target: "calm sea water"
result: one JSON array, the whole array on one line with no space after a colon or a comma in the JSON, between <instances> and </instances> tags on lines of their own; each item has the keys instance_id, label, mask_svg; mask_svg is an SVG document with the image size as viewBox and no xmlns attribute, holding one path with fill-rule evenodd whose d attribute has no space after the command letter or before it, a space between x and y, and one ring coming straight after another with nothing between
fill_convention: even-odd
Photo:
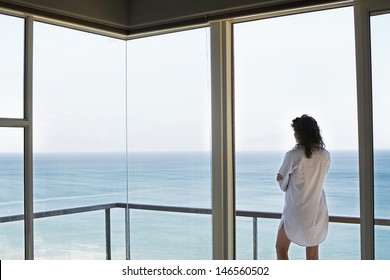
<instances>
[{"instance_id":1,"label":"calm sea water","mask_svg":"<svg viewBox=\"0 0 390 280\"><path fill-rule=\"evenodd\" d=\"M211 208L211 186L210 155L206 153L129 154L127 165L125 154L88 154L34 155L34 212L118 202L205 208ZM131 259L212 259L211 229L211 215L190 214L137 210L130 210ZM35 259L105 259L105 237L104 210L78 214L38 219L34 222ZM280 213L283 208L284 195L279 189L275 181L275 175L284 156L283 152L248 152L236 154L236 188L237 209ZM359 213L359 185L357 151L332 152L332 163L325 187L330 215L358 217ZM0 216L23 214L23 159L19 154L0 154ZM360 226L331 223L327 240L321 245L320 254L321 259L360 259ZM377 218L390 218L390 151L380 151L375 154L375 214ZM0 259L23 259L23 222L0 223ZM274 246L276 233L279 221L271 219L258 219L258 242L257 253L259 259L275 259ZM111 215L112 259L125 259L125 209L112 209ZM253 222L251 218L238 217L236 235L237 259L252 259ZM390 229L386 227L375 227L376 257L380 259L390 259ZM291 246L291 258L304 259L304 249L298 246Z\"/></svg>"}]
</instances>

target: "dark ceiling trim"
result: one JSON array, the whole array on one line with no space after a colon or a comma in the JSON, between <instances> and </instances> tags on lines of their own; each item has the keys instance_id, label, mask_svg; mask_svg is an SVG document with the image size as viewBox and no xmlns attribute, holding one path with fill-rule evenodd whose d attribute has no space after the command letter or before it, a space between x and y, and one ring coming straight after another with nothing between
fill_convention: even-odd
<instances>
[{"instance_id":1,"label":"dark ceiling trim","mask_svg":"<svg viewBox=\"0 0 390 280\"><path fill-rule=\"evenodd\" d=\"M80 17L76 17L64 15L35 8L7 2L0 1L0 6L12 10L19 11L23 13L34 15L65 22L112 33L122 36L131 36L139 34L164 31L164 30L178 28L183 28L194 25L206 24L210 21L221 20L247 16L278 11L305 7L332 3L343 2L339 0L297 0L276 4L269 4L257 7L243 8L237 7L237 10L222 11L203 14L185 16L179 19L167 19L149 23L139 26L120 27L94 21L90 19L84 19Z\"/></svg>"},{"instance_id":2,"label":"dark ceiling trim","mask_svg":"<svg viewBox=\"0 0 390 280\"><path fill-rule=\"evenodd\" d=\"M50 12L36 8L28 7L12 3L0 1L0 6L7 9L21 12L29 15L29 14L33 15L47 18L61 21L82 26L112 33L125 36L128 34L128 28L116 27L108 24L100 23L90 20L69 16L58 14L59 13Z\"/></svg>"},{"instance_id":3,"label":"dark ceiling trim","mask_svg":"<svg viewBox=\"0 0 390 280\"><path fill-rule=\"evenodd\" d=\"M153 25L131 28L128 29L128 34L129 36L153 32L157 32L172 29L177 29L186 27L190 26L194 26L198 25L207 24L210 20L207 15L202 17L196 17L189 19L175 21L162 23L157 23Z\"/></svg>"},{"instance_id":4,"label":"dark ceiling trim","mask_svg":"<svg viewBox=\"0 0 390 280\"><path fill-rule=\"evenodd\" d=\"M134 27L130 27L128 31L128 35L135 35L143 33L163 31L165 29L182 28L187 26L205 24L210 21L215 21L248 16L285 10L293 9L326 4L339 3L344 1L340 0L298 0L293 2L265 6L252 8L238 9L240 10L226 12L214 13L203 15L194 16L194 17L183 20L172 20L170 23L168 20L164 22L158 22L152 23L146 26Z\"/></svg>"}]
</instances>

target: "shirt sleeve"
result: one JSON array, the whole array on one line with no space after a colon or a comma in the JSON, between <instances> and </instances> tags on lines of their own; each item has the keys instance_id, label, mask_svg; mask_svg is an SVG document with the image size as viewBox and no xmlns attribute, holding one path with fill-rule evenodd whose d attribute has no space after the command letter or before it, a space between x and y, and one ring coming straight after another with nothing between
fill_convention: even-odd
<instances>
[{"instance_id":1,"label":"shirt sleeve","mask_svg":"<svg viewBox=\"0 0 390 280\"><path fill-rule=\"evenodd\" d=\"M279 173L283 176L283 180L278 181L280 188L284 193L287 189L290 177L291 172L292 174L293 164L293 159L291 153L286 153L285 157L284 158L283 163L280 169L279 168Z\"/></svg>"},{"instance_id":2,"label":"shirt sleeve","mask_svg":"<svg viewBox=\"0 0 390 280\"><path fill-rule=\"evenodd\" d=\"M327 173L329 171L331 163L331 157L329 153L328 152L328 156L327 169Z\"/></svg>"}]
</instances>

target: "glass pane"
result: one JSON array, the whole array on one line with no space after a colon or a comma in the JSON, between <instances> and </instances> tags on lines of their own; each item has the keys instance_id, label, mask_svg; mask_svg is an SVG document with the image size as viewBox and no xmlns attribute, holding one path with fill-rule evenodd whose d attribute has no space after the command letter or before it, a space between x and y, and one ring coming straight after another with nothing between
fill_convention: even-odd
<instances>
[{"instance_id":1,"label":"glass pane","mask_svg":"<svg viewBox=\"0 0 390 280\"><path fill-rule=\"evenodd\" d=\"M0 259L24 259L24 224L23 220L18 220L16 216L24 214L24 197L23 193L24 189L23 142L23 129L19 128L0 128L0 249Z\"/></svg>"},{"instance_id":2,"label":"glass pane","mask_svg":"<svg viewBox=\"0 0 390 280\"><path fill-rule=\"evenodd\" d=\"M129 202L145 205L164 206L178 206L196 208L211 208L210 141L210 106L208 42L208 28L188 31L128 41L128 113L129 187ZM211 215L159 212L144 210L137 211L131 210L131 259L212 259L211 227ZM168 250L168 248L182 248L186 250ZM162 236L170 237L162 240Z\"/></svg>"},{"instance_id":3,"label":"glass pane","mask_svg":"<svg viewBox=\"0 0 390 280\"><path fill-rule=\"evenodd\" d=\"M388 121L390 118L389 105L390 107L390 83L389 79L390 73L390 14L377 15L371 18L371 35L372 65L373 106L374 138L374 184L375 218L390 220L390 196L389 192L390 188L390 131L388 127ZM375 226L375 259L390 259L390 226Z\"/></svg>"},{"instance_id":4,"label":"glass pane","mask_svg":"<svg viewBox=\"0 0 390 280\"><path fill-rule=\"evenodd\" d=\"M360 226L356 224L329 223L329 234L326 241L326 245L320 247L320 252L322 259L339 259L356 260L360 259ZM257 219L257 259L276 259L275 246L275 229L277 229L279 224L279 220L273 219ZM237 247L242 249L237 252L237 259L247 259L249 260L253 258L253 223L252 219L240 217L237 217L237 222L236 226L240 229L237 232ZM305 260L305 249L299 246L291 246L289 254L290 258L296 260Z\"/></svg>"},{"instance_id":5,"label":"glass pane","mask_svg":"<svg viewBox=\"0 0 390 280\"><path fill-rule=\"evenodd\" d=\"M155 259L159 260L164 259L172 259L170 260L181 259L187 260L196 259L212 259L211 237L211 219L209 215L148 211L131 210L131 258L140 260Z\"/></svg>"},{"instance_id":6,"label":"glass pane","mask_svg":"<svg viewBox=\"0 0 390 280\"><path fill-rule=\"evenodd\" d=\"M41 23L34 23L34 55L34 212L44 212L62 209L70 209L108 204L126 203L126 91L125 87L126 53L126 43L123 41ZM58 216L36 220L35 229L35 259L104 259L106 250L105 241L105 211L101 209L88 213L81 212L67 216ZM118 226L124 235L124 219L113 218L111 222L112 233L118 232ZM112 248L112 258L125 259L124 248ZM112 209L120 211L121 215L125 215L124 209ZM116 234L111 238L122 238ZM112 244L118 245L116 240L112 240Z\"/></svg>"},{"instance_id":7,"label":"glass pane","mask_svg":"<svg viewBox=\"0 0 390 280\"><path fill-rule=\"evenodd\" d=\"M235 51L235 103L236 163L237 209L281 213L283 209L284 197L275 179L283 160L284 154L295 146L293 131L290 125L295 117L307 114L315 118L320 126L326 147L331 152L332 164L325 183L325 190L330 215L359 217L359 199L357 126L353 11L353 8L343 8L274 18L237 24L234 25ZM328 237L320 251L320 259L345 259L358 258L361 254L352 249L359 245L358 231L350 231L351 235L357 234L356 238L348 239L349 245L343 255L331 253L332 249L345 241L344 237L336 234L335 227L331 225L328 236L333 236L333 241ZM261 237L261 242L273 244L259 258L275 258L274 247L279 223L273 223ZM247 259L252 253L251 241L245 245L241 244L237 245L237 255ZM299 258L293 254L295 249L291 248L291 258ZM299 256L304 258L304 251L300 251ZM345 225L346 231L353 228ZM242 230L238 225L237 233Z\"/></svg>"},{"instance_id":8,"label":"glass pane","mask_svg":"<svg viewBox=\"0 0 390 280\"><path fill-rule=\"evenodd\" d=\"M0 47L0 117L15 118L23 118L23 101L24 69L24 19L4 15L0 14L0 36L1 40Z\"/></svg>"}]
</instances>

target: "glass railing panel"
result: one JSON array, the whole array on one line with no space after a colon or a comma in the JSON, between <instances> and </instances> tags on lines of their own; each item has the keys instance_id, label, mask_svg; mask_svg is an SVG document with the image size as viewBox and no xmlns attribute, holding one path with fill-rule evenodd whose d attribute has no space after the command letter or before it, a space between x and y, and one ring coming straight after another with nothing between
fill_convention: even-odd
<instances>
[{"instance_id":1,"label":"glass railing panel","mask_svg":"<svg viewBox=\"0 0 390 280\"><path fill-rule=\"evenodd\" d=\"M327 239L324 241L323 246L320 246L320 258L330 260L358 260L361 258L360 247L360 224L333 223L329 223L329 231Z\"/></svg>"},{"instance_id":2,"label":"glass railing panel","mask_svg":"<svg viewBox=\"0 0 390 280\"><path fill-rule=\"evenodd\" d=\"M211 228L211 219L210 215L205 215L151 211L131 210L131 258L139 260L155 259L159 260L164 259L172 260L183 259L212 259Z\"/></svg>"},{"instance_id":3,"label":"glass railing panel","mask_svg":"<svg viewBox=\"0 0 390 280\"><path fill-rule=\"evenodd\" d=\"M102 260L106 259L104 220L104 211L99 212L82 213L71 215L67 215L37 219L34 220L35 234L34 238L35 252L35 259L40 260L93 260Z\"/></svg>"},{"instance_id":4,"label":"glass railing panel","mask_svg":"<svg viewBox=\"0 0 390 280\"><path fill-rule=\"evenodd\" d=\"M390 230L390 226L376 226L374 227L375 231L375 259L380 260L389 260L390 258L389 254L390 246L389 242Z\"/></svg>"},{"instance_id":5,"label":"glass railing panel","mask_svg":"<svg viewBox=\"0 0 390 280\"><path fill-rule=\"evenodd\" d=\"M237 233L237 245L240 249L237 256L238 259L249 259L272 260L276 258L275 247L275 229L279 224L279 220L275 219L269 219L257 218L257 226L256 235L254 232L253 218L249 217L237 217L237 226L240 230ZM329 225L329 234L326 240L320 248L319 257L325 260L338 260L342 259L351 260L356 260L360 259L360 224L339 223L331 222ZM298 246L291 246L289 257L296 260L301 260L305 259L305 248ZM383 239L387 229L385 226L382 230L382 234L381 238ZM253 253L256 249L256 254ZM254 241L256 245L254 247Z\"/></svg>"},{"instance_id":6,"label":"glass railing panel","mask_svg":"<svg viewBox=\"0 0 390 280\"><path fill-rule=\"evenodd\" d=\"M125 222L125 211L122 207L117 209L110 209L111 228L110 226L111 232L111 260L123 260L126 255L125 226L124 228Z\"/></svg>"},{"instance_id":7,"label":"glass railing panel","mask_svg":"<svg viewBox=\"0 0 390 280\"><path fill-rule=\"evenodd\" d=\"M23 214L24 204L24 170L23 147L23 128L0 128L0 218ZM12 222L0 222L0 259L5 260L9 259L13 260L18 259L24 259L24 222L24 220Z\"/></svg>"},{"instance_id":8,"label":"glass railing panel","mask_svg":"<svg viewBox=\"0 0 390 280\"><path fill-rule=\"evenodd\" d=\"M236 217L236 228L240 230L236 230L236 247L240 249L236 253L236 258L242 260L249 260L253 259L253 223L251 218L243 217ZM265 236L260 236L257 241L264 240ZM259 253L259 248L256 252ZM274 257L269 258L274 260Z\"/></svg>"}]
</instances>

